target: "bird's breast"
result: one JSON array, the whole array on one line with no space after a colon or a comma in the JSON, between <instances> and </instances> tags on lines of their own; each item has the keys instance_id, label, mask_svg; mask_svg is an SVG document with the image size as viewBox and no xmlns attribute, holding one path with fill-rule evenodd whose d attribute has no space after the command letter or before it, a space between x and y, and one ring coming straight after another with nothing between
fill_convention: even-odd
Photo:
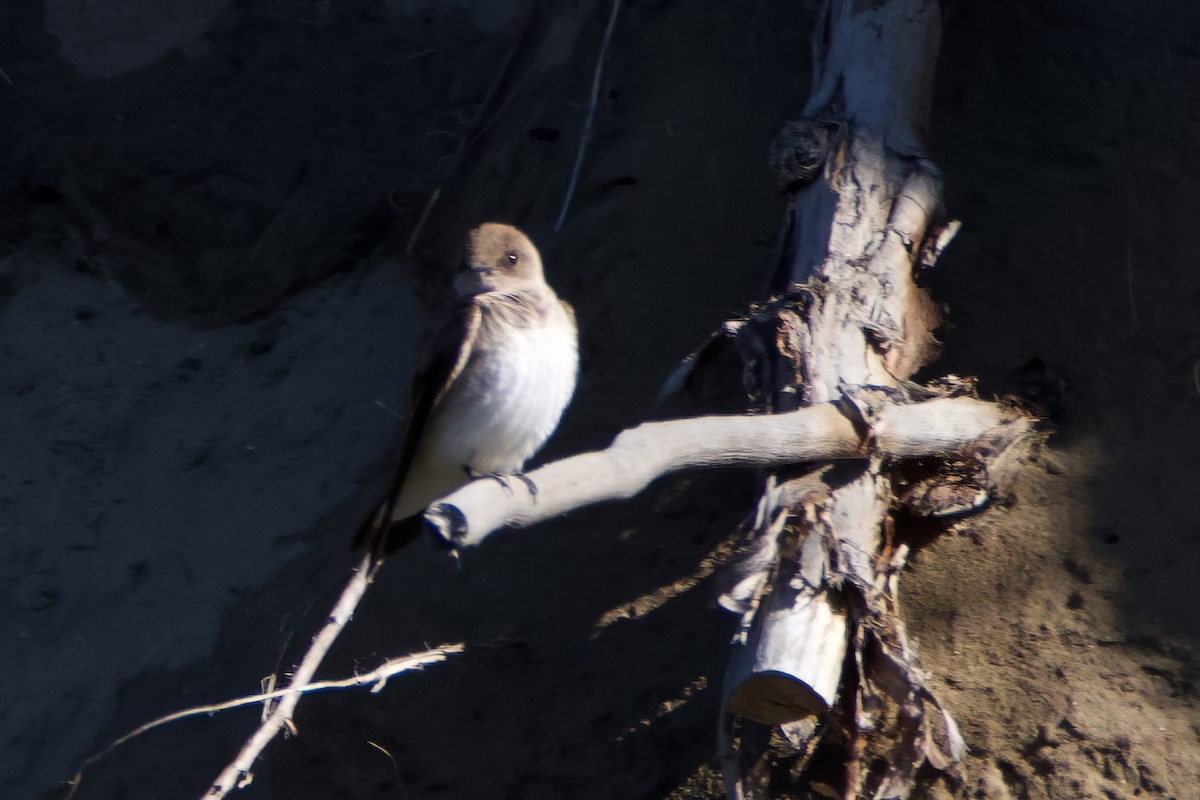
<instances>
[{"instance_id":1,"label":"bird's breast","mask_svg":"<svg viewBox=\"0 0 1200 800\"><path fill-rule=\"evenodd\" d=\"M526 462L551 436L574 392L578 365L577 339L573 322L557 301L545 316L525 324L512 324L510 320L485 317L477 338L477 347L458 387L445 398L442 419L463 421L442 438L450 452L443 453L480 473L510 473L520 471Z\"/></svg>"}]
</instances>

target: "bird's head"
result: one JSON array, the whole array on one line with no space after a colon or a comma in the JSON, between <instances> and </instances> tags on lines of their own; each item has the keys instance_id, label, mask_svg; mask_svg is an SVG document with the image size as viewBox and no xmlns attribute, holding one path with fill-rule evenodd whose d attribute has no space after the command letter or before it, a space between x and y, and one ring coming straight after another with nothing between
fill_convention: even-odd
<instances>
[{"instance_id":1,"label":"bird's head","mask_svg":"<svg viewBox=\"0 0 1200 800\"><path fill-rule=\"evenodd\" d=\"M490 222L483 224L469 232L466 238L462 265L455 278L455 287L461 297L491 291L516 291L544 286L543 268L538 250L526 235L512 225Z\"/></svg>"}]
</instances>

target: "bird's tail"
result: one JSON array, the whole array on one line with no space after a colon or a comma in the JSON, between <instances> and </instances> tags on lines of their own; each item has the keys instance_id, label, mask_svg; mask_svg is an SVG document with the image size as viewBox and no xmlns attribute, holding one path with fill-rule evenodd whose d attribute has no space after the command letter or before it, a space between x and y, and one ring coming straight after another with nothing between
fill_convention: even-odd
<instances>
[{"instance_id":1,"label":"bird's tail","mask_svg":"<svg viewBox=\"0 0 1200 800\"><path fill-rule=\"evenodd\" d=\"M397 520L390 520L392 503L384 501L378 509L367 517L359 526L352 544L352 549L358 551L370 549L378 557L392 554L417 540L428 529L420 513Z\"/></svg>"}]
</instances>

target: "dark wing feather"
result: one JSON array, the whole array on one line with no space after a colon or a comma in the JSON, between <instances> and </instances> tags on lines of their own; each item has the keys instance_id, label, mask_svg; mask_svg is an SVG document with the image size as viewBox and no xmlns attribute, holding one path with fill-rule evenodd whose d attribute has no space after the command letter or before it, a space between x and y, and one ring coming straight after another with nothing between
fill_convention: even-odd
<instances>
[{"instance_id":1,"label":"dark wing feather","mask_svg":"<svg viewBox=\"0 0 1200 800\"><path fill-rule=\"evenodd\" d=\"M459 376L469 361L481 323L482 313L480 306L472 301L460 305L438 335L425 367L413 378L402 431L400 458L386 496L380 506L359 525L353 546L358 549L369 543L375 548L392 552L418 537L422 526L412 524L402 525L402 541L391 541L390 529L404 521L390 521L408 473L427 425L449 388Z\"/></svg>"}]
</instances>

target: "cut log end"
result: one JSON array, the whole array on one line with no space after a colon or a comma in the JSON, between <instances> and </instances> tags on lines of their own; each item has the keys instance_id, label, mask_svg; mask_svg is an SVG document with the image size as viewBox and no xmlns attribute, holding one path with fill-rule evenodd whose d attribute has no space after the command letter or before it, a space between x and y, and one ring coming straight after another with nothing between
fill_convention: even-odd
<instances>
[{"instance_id":1,"label":"cut log end","mask_svg":"<svg viewBox=\"0 0 1200 800\"><path fill-rule=\"evenodd\" d=\"M768 725L780 725L826 714L836 701L847 643L847 618L840 599L828 592L816 594L806 591L797 593L781 590L772 593L765 602L765 613L760 616L745 645L735 647L731 657L726 686L726 711L733 715Z\"/></svg>"},{"instance_id":2,"label":"cut log end","mask_svg":"<svg viewBox=\"0 0 1200 800\"><path fill-rule=\"evenodd\" d=\"M753 675L737 687L726 700L726 711L736 716L766 725L782 725L808 719L814 720L827 712L830 707L826 700L805 682L793 676L778 672L767 672Z\"/></svg>"}]
</instances>

